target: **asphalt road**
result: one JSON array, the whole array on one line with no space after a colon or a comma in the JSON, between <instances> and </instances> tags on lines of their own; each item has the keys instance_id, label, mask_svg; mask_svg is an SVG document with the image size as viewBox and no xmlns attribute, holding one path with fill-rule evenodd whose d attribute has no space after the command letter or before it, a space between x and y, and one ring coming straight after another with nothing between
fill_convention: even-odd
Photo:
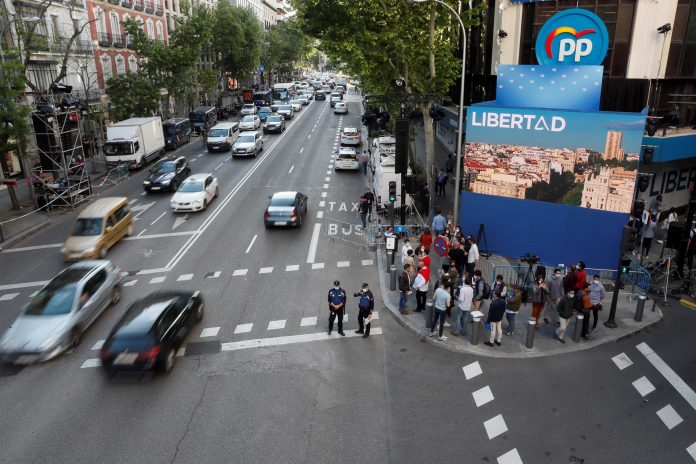
<instances>
[{"instance_id":1,"label":"asphalt road","mask_svg":"<svg viewBox=\"0 0 696 464\"><path fill-rule=\"evenodd\" d=\"M361 240L352 225L359 222L354 206L367 181L360 173L334 173L331 158L339 129L359 125L359 105L355 96L349 96L350 115L334 115L326 102L314 102L297 114L283 135L265 135L265 151L256 159L227 159L229 153L205 154L198 139L176 151L190 160L194 172L213 172L219 181L220 195L205 212L174 216L168 209L169 194L141 195L143 171L103 194L128 196L138 215L134 237L115 246L107 256L129 273L122 303L108 309L86 333L81 345L73 352L45 364L23 368L0 367L0 463L217 463L222 462L281 463L432 462L617 463L694 462L685 449L696 441L696 414L687 390L696 386L694 346L691 335L696 313L675 304L665 310L665 322L650 332L592 350L555 357L524 360L502 360L449 353L413 338L382 309L373 254L343 240L328 240L326 222L343 223L336 236L351 241ZM138 382L131 379L108 380L96 364L98 344L131 302L159 288L187 287L201 290L206 300L206 317L189 338L172 374ZM0 330L6 329L37 286L63 268L58 252L76 213L69 213L45 230L0 255ZM350 297L344 338L334 332L328 340L326 293L336 278L352 294L364 280L373 284L379 318L373 324L373 334L368 340L355 336L357 301ZM297 189L309 196L309 214L301 229L267 229L263 227L262 211L269 193ZM646 342L686 384L685 396L635 346ZM656 413L669 405L682 421L670 430ZM643 397L631 383L644 377L656 389ZM623 352L632 364L620 370L612 359ZM662 416L677 422L675 415L667 408Z\"/></svg>"}]
</instances>

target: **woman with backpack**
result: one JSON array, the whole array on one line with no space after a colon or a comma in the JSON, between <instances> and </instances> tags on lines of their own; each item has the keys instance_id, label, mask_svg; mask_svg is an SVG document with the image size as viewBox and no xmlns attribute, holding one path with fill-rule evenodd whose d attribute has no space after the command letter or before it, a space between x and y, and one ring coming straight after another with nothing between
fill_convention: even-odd
<instances>
[{"instance_id":1,"label":"woman with backpack","mask_svg":"<svg viewBox=\"0 0 696 464\"><path fill-rule=\"evenodd\" d=\"M519 286L513 285L507 295L505 314L508 324L508 328L505 334L508 336L514 335L514 331L516 314L518 313L521 305L522 293Z\"/></svg>"}]
</instances>

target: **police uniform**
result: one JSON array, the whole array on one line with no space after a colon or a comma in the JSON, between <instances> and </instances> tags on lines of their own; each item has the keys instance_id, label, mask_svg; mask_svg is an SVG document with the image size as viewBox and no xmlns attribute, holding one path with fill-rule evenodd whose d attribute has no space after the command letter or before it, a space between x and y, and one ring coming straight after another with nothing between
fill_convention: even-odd
<instances>
[{"instance_id":1,"label":"police uniform","mask_svg":"<svg viewBox=\"0 0 696 464\"><path fill-rule=\"evenodd\" d=\"M374 307L374 297L371 291L366 287L368 287L367 283L363 283L363 287L360 292L354 293L354 297L360 297L359 304L359 313L358 317L359 329L354 332L357 333L364 334L363 338L369 337L371 323L364 324L364 319L368 317L371 314Z\"/></svg>"},{"instance_id":2,"label":"police uniform","mask_svg":"<svg viewBox=\"0 0 696 464\"><path fill-rule=\"evenodd\" d=\"M338 317L338 333L341 335L345 335L343 331L343 321L345 309L346 297L345 290L340 287L340 281L334 281L334 288L330 289L328 296L329 310L330 310L328 334L330 335L333 329L334 320ZM330 304L340 305L337 310Z\"/></svg>"}]
</instances>

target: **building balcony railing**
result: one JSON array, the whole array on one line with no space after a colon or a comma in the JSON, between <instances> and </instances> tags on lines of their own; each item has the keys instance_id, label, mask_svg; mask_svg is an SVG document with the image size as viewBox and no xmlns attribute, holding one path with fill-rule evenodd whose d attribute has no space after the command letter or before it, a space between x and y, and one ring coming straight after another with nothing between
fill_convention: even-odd
<instances>
[{"instance_id":1,"label":"building balcony railing","mask_svg":"<svg viewBox=\"0 0 696 464\"><path fill-rule=\"evenodd\" d=\"M151 1L147 0L145 0L144 4L145 6L145 12L151 14L155 13L154 12L154 5Z\"/></svg>"},{"instance_id":2,"label":"building balcony railing","mask_svg":"<svg viewBox=\"0 0 696 464\"><path fill-rule=\"evenodd\" d=\"M115 5L119 5L120 1L121 0L108 0L108 2Z\"/></svg>"},{"instance_id":3,"label":"building balcony railing","mask_svg":"<svg viewBox=\"0 0 696 464\"><path fill-rule=\"evenodd\" d=\"M133 4L133 1L131 0L121 0L121 6L128 8L132 8Z\"/></svg>"},{"instance_id":4,"label":"building balcony railing","mask_svg":"<svg viewBox=\"0 0 696 464\"><path fill-rule=\"evenodd\" d=\"M144 7L144 0L135 0L133 8L136 10L141 11L143 11Z\"/></svg>"},{"instance_id":5,"label":"building balcony railing","mask_svg":"<svg viewBox=\"0 0 696 464\"><path fill-rule=\"evenodd\" d=\"M107 33L99 33L98 36L98 44L103 47L108 47L112 46L112 39L111 34Z\"/></svg>"},{"instance_id":6,"label":"building balcony railing","mask_svg":"<svg viewBox=\"0 0 696 464\"><path fill-rule=\"evenodd\" d=\"M73 49L75 53L80 54L90 54L93 52L92 41L90 40L75 40L73 43Z\"/></svg>"},{"instance_id":7,"label":"building balcony railing","mask_svg":"<svg viewBox=\"0 0 696 464\"><path fill-rule=\"evenodd\" d=\"M155 10L155 14L159 16L163 16L163 11L162 7L158 5Z\"/></svg>"},{"instance_id":8,"label":"building balcony railing","mask_svg":"<svg viewBox=\"0 0 696 464\"><path fill-rule=\"evenodd\" d=\"M50 49L49 44L49 40L48 36L39 35L37 34L33 34L27 43L26 48L31 51L49 51Z\"/></svg>"},{"instance_id":9,"label":"building balcony railing","mask_svg":"<svg viewBox=\"0 0 696 464\"><path fill-rule=\"evenodd\" d=\"M114 34L113 37L113 46L117 48L125 48L126 46L126 40L125 36L118 34Z\"/></svg>"}]
</instances>

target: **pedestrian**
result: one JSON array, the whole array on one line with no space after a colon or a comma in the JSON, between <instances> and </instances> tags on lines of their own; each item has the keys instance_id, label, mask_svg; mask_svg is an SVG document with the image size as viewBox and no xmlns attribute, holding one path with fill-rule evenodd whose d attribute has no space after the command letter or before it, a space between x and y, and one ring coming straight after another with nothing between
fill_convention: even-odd
<instances>
[{"instance_id":1,"label":"pedestrian","mask_svg":"<svg viewBox=\"0 0 696 464\"><path fill-rule=\"evenodd\" d=\"M560 321L560 325L556 330L554 338L560 342L565 344L564 336L569 322L572 317L575 303L575 292L572 288L559 302L556 307Z\"/></svg>"},{"instance_id":2,"label":"pedestrian","mask_svg":"<svg viewBox=\"0 0 696 464\"><path fill-rule=\"evenodd\" d=\"M495 298L496 291L499 293L505 298L507 294L507 289L506 285L503 280L503 276L500 274L498 274L495 281L491 287L492 298Z\"/></svg>"},{"instance_id":3,"label":"pedestrian","mask_svg":"<svg viewBox=\"0 0 696 464\"><path fill-rule=\"evenodd\" d=\"M593 278L590 291L590 297L592 305L593 320L593 324L590 333L596 329L598 320L598 312L602 310L602 302L606 295L606 292L604 287L600 280L600 275L594 275Z\"/></svg>"},{"instance_id":4,"label":"pedestrian","mask_svg":"<svg viewBox=\"0 0 696 464\"><path fill-rule=\"evenodd\" d=\"M436 180L436 195L441 195L444 197L447 195L445 190L448 177L444 169L440 169L440 171L437 175Z\"/></svg>"},{"instance_id":5,"label":"pedestrian","mask_svg":"<svg viewBox=\"0 0 696 464\"><path fill-rule=\"evenodd\" d=\"M436 208L435 212L436 214L433 220L432 225L432 229L434 232L436 237L444 234L447 224L447 219L443 216L440 208Z\"/></svg>"},{"instance_id":6,"label":"pedestrian","mask_svg":"<svg viewBox=\"0 0 696 464\"><path fill-rule=\"evenodd\" d=\"M449 251L448 256L453 262L456 269L459 274L463 274L466 268L467 258L464 251L463 247L458 239L454 239L452 243L452 247Z\"/></svg>"},{"instance_id":7,"label":"pedestrian","mask_svg":"<svg viewBox=\"0 0 696 464\"><path fill-rule=\"evenodd\" d=\"M363 229L366 229L367 227L368 205L367 201L364 196L360 196L360 202L358 207L358 211L361 219Z\"/></svg>"},{"instance_id":8,"label":"pedestrian","mask_svg":"<svg viewBox=\"0 0 696 464\"><path fill-rule=\"evenodd\" d=\"M467 260L466 269L468 273L472 276L480 258L478 247L475 240L471 235L468 239L470 246L467 255Z\"/></svg>"},{"instance_id":9,"label":"pedestrian","mask_svg":"<svg viewBox=\"0 0 696 464\"><path fill-rule=\"evenodd\" d=\"M399 281L400 300L399 303L399 312L403 315L410 314L406 307L408 298L408 296L412 293L411 288L411 277L410 273L411 265L407 263L403 265L403 270L400 276Z\"/></svg>"},{"instance_id":10,"label":"pedestrian","mask_svg":"<svg viewBox=\"0 0 696 464\"><path fill-rule=\"evenodd\" d=\"M438 340L443 341L447 339L443 334L444 323L445 321L446 309L451 305L451 298L449 293L445 288L449 283L447 277L443 276L440 286L435 291L433 295L434 304L433 313L433 317L429 336L432 337L436 335L435 328L439 320L439 332Z\"/></svg>"},{"instance_id":11,"label":"pedestrian","mask_svg":"<svg viewBox=\"0 0 696 464\"><path fill-rule=\"evenodd\" d=\"M546 316L551 313L554 322L558 322L556 318L553 314L556 314L556 307L561 299L564 295L563 282L560 269L556 267L550 277L546 280L546 284L548 295L547 306L549 307L546 312ZM548 324L548 317L543 320Z\"/></svg>"},{"instance_id":12,"label":"pedestrian","mask_svg":"<svg viewBox=\"0 0 696 464\"><path fill-rule=\"evenodd\" d=\"M471 278L467 276L465 278L457 296L457 304L454 317L454 329L451 335L458 336L465 336L466 334L469 315L472 307L472 302L474 294Z\"/></svg>"},{"instance_id":13,"label":"pedestrian","mask_svg":"<svg viewBox=\"0 0 696 464\"><path fill-rule=\"evenodd\" d=\"M652 241L654 237L656 228L656 222L652 213L649 213L648 218L648 222L644 226L642 230L642 245L641 254L647 259L649 255Z\"/></svg>"},{"instance_id":14,"label":"pedestrian","mask_svg":"<svg viewBox=\"0 0 696 464\"><path fill-rule=\"evenodd\" d=\"M582 330L581 335L585 340L590 340L589 331L589 317L593 306L591 302L590 291L591 284L587 283L586 282L580 294L581 296L580 300L582 304L581 305L581 314L583 314Z\"/></svg>"},{"instance_id":15,"label":"pedestrian","mask_svg":"<svg viewBox=\"0 0 696 464\"><path fill-rule=\"evenodd\" d=\"M449 286L450 296L454 302L454 294L456 289L458 285L459 274L456 267L456 263L452 260L446 274L449 282Z\"/></svg>"},{"instance_id":16,"label":"pedestrian","mask_svg":"<svg viewBox=\"0 0 696 464\"><path fill-rule=\"evenodd\" d=\"M426 227L424 231L422 233L419 238L420 245L425 248L426 255L427 254L429 254L432 243L432 233L430 229Z\"/></svg>"},{"instance_id":17,"label":"pedestrian","mask_svg":"<svg viewBox=\"0 0 696 464\"><path fill-rule=\"evenodd\" d=\"M429 271L426 267L425 262L421 260L419 263L419 270L417 275L412 285L416 290L416 298L417 306L414 312L422 312L425 308L427 292L429 287Z\"/></svg>"},{"instance_id":18,"label":"pedestrian","mask_svg":"<svg viewBox=\"0 0 696 464\"><path fill-rule=\"evenodd\" d=\"M328 334L330 336L333 329L334 320L338 317L338 333L343 336L345 335L343 331L343 320L345 311L346 295L345 290L340 287L340 282L336 280L333 287L328 294L328 300L330 313L329 320Z\"/></svg>"},{"instance_id":19,"label":"pedestrian","mask_svg":"<svg viewBox=\"0 0 696 464\"><path fill-rule=\"evenodd\" d=\"M423 216L425 218L427 218L429 214L430 202L430 197L429 190L427 184L420 189L419 194Z\"/></svg>"},{"instance_id":20,"label":"pedestrian","mask_svg":"<svg viewBox=\"0 0 696 464\"><path fill-rule=\"evenodd\" d=\"M455 164L455 161L452 154L448 154L448 157L445 163L445 165L446 173L451 176L453 172Z\"/></svg>"},{"instance_id":21,"label":"pedestrian","mask_svg":"<svg viewBox=\"0 0 696 464\"><path fill-rule=\"evenodd\" d=\"M657 195L651 202L650 207L648 211L652 214L654 221L658 216L663 208L663 199L662 195Z\"/></svg>"},{"instance_id":22,"label":"pedestrian","mask_svg":"<svg viewBox=\"0 0 696 464\"><path fill-rule=\"evenodd\" d=\"M664 241L668 235L669 227L671 223L676 221L678 217L675 208L671 207L669 211L667 217L663 220L661 225L662 233L662 239L656 241L660 244L664 243Z\"/></svg>"},{"instance_id":23,"label":"pedestrian","mask_svg":"<svg viewBox=\"0 0 696 464\"><path fill-rule=\"evenodd\" d=\"M533 287L532 312L532 316L537 322L535 329L539 330L539 321L540 315L547 297L547 293L546 286L544 281L540 276L535 283Z\"/></svg>"},{"instance_id":24,"label":"pedestrian","mask_svg":"<svg viewBox=\"0 0 696 464\"><path fill-rule=\"evenodd\" d=\"M513 285L507 293L505 314L508 324L508 328L505 334L509 336L514 335L515 321L516 315L519 311L521 304L522 296L522 292L518 285Z\"/></svg>"},{"instance_id":25,"label":"pedestrian","mask_svg":"<svg viewBox=\"0 0 696 464\"><path fill-rule=\"evenodd\" d=\"M362 153L360 160L361 167L364 175L368 174L367 173L367 169L369 160L369 156L366 150L365 152L365 149Z\"/></svg>"},{"instance_id":26,"label":"pedestrian","mask_svg":"<svg viewBox=\"0 0 696 464\"><path fill-rule=\"evenodd\" d=\"M359 297L359 304L358 302L359 312L358 317L359 329L354 333L363 334L363 338L367 338L369 336L372 317L372 313L374 306L374 297L367 282L364 282L359 292L354 293L353 297Z\"/></svg>"},{"instance_id":27,"label":"pedestrian","mask_svg":"<svg viewBox=\"0 0 696 464\"><path fill-rule=\"evenodd\" d=\"M563 283L564 295L571 291L575 291L577 279L576 270L576 264L571 264L568 271L566 275L563 279Z\"/></svg>"},{"instance_id":28,"label":"pedestrian","mask_svg":"<svg viewBox=\"0 0 696 464\"><path fill-rule=\"evenodd\" d=\"M370 220L372 214L373 208L375 201L375 197L370 187L368 187L366 192L362 195L364 196L367 202L368 214L370 216Z\"/></svg>"},{"instance_id":29,"label":"pedestrian","mask_svg":"<svg viewBox=\"0 0 696 464\"><path fill-rule=\"evenodd\" d=\"M414 252L412 249L408 249L406 257L402 257L401 264L403 266L407 264L410 265L410 269L409 274L413 280L415 277L417 270L414 258Z\"/></svg>"},{"instance_id":30,"label":"pedestrian","mask_svg":"<svg viewBox=\"0 0 696 464\"><path fill-rule=\"evenodd\" d=\"M505 299L500 292L496 292L489 308L487 319L487 324L490 324L490 340L484 343L485 345L493 347L494 345L501 346L502 334L502 321L506 306L505 303Z\"/></svg>"},{"instance_id":31,"label":"pedestrian","mask_svg":"<svg viewBox=\"0 0 696 464\"><path fill-rule=\"evenodd\" d=\"M412 250L411 243L410 245L410 240L407 238L405 238L404 242L401 249L401 253L402 259L408 256L408 250Z\"/></svg>"},{"instance_id":32,"label":"pedestrian","mask_svg":"<svg viewBox=\"0 0 696 464\"><path fill-rule=\"evenodd\" d=\"M474 285L473 289L474 291L473 302L472 304L474 309L479 310L481 309L482 302L487 292L487 283L483 278L480 270L475 270L473 274L474 281Z\"/></svg>"},{"instance_id":33,"label":"pedestrian","mask_svg":"<svg viewBox=\"0 0 696 464\"><path fill-rule=\"evenodd\" d=\"M576 281L575 288L576 292L584 288L587 281L587 275L585 269L585 264L583 261L579 261L576 268Z\"/></svg>"}]
</instances>

